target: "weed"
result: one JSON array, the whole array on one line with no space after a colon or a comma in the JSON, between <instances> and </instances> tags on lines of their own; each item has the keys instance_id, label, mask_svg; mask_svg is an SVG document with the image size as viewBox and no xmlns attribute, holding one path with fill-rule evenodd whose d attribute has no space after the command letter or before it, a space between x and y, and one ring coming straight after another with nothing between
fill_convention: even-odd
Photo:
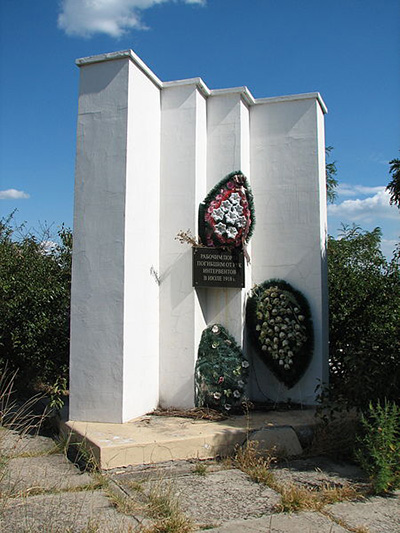
<instances>
[{"instance_id":1,"label":"weed","mask_svg":"<svg viewBox=\"0 0 400 533\"><path fill-rule=\"evenodd\" d=\"M392 491L400 486L400 409L395 403L385 402L382 406L379 401L375 406L370 402L368 412L362 415L361 419L362 427L362 431L357 440L358 446L355 452L355 456L360 465L369 476L372 484L372 489L375 494L380 494Z\"/></svg>"},{"instance_id":2,"label":"weed","mask_svg":"<svg viewBox=\"0 0 400 533\"><path fill-rule=\"evenodd\" d=\"M155 521L150 527L145 530L146 533L188 533L194 530L194 526L191 520L184 514L180 508L179 501L174 493L172 484L163 484L159 482L152 487L148 495L148 499L147 512Z\"/></svg>"},{"instance_id":3,"label":"weed","mask_svg":"<svg viewBox=\"0 0 400 533\"><path fill-rule=\"evenodd\" d=\"M244 447L238 447L233 461L235 466L250 476L251 479L259 483L263 483L273 488L275 481L275 477L271 469L271 464L276 463L276 459L272 454L264 455L259 452L258 448L259 444L255 441L247 441Z\"/></svg>"},{"instance_id":4,"label":"weed","mask_svg":"<svg viewBox=\"0 0 400 533\"><path fill-rule=\"evenodd\" d=\"M277 505L277 510L281 512L296 512L304 510L313 511L321 511L325 505L346 501L353 501L362 497L354 488L347 485L343 486L324 486L318 490L310 490L304 487L300 487L291 482L287 484L276 484L274 488L281 494L281 502Z\"/></svg>"},{"instance_id":5,"label":"weed","mask_svg":"<svg viewBox=\"0 0 400 533\"><path fill-rule=\"evenodd\" d=\"M207 465L203 464L205 463L197 463L193 471L193 473L194 473L200 476L205 476L207 471Z\"/></svg>"}]
</instances>

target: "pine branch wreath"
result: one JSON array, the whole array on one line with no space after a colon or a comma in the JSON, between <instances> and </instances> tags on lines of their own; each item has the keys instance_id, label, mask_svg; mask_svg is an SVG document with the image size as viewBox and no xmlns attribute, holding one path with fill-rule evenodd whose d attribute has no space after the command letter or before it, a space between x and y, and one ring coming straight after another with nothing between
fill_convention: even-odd
<instances>
[{"instance_id":1,"label":"pine branch wreath","mask_svg":"<svg viewBox=\"0 0 400 533\"><path fill-rule=\"evenodd\" d=\"M246 321L253 344L262 360L277 378L289 388L293 387L304 374L312 358L314 341L313 334L313 327L309 305L305 297L288 283L279 279L271 279L253 288L247 303L246 314Z\"/></svg>"},{"instance_id":2,"label":"pine branch wreath","mask_svg":"<svg viewBox=\"0 0 400 533\"><path fill-rule=\"evenodd\" d=\"M213 324L203 331L199 346L195 375L196 401L196 406L214 409L224 412L232 412L240 410L245 399L245 389L247 381L249 364L235 340L221 324Z\"/></svg>"}]
</instances>

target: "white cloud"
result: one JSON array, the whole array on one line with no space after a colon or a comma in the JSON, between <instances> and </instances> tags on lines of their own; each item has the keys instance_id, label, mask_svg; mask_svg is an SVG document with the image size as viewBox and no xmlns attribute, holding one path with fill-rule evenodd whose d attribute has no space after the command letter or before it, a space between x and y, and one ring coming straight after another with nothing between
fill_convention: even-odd
<instances>
[{"instance_id":1,"label":"white cloud","mask_svg":"<svg viewBox=\"0 0 400 533\"><path fill-rule=\"evenodd\" d=\"M372 196L363 199L347 200L335 205L328 205L328 211L329 215L342 218L346 220L355 221L371 222L378 218L391 219L399 219L399 211L397 207L389 204L389 194L384 187L378 187L378 192Z\"/></svg>"},{"instance_id":2,"label":"white cloud","mask_svg":"<svg viewBox=\"0 0 400 533\"><path fill-rule=\"evenodd\" d=\"M385 190L385 186L379 186L371 187L360 185L355 185L344 183L340 183L337 188L337 192L339 196L356 196L360 194L362 195L375 194Z\"/></svg>"},{"instance_id":3,"label":"white cloud","mask_svg":"<svg viewBox=\"0 0 400 533\"><path fill-rule=\"evenodd\" d=\"M63 30L69 35L89 37L96 33L104 33L112 37L120 37L130 29L147 29L141 20L141 11L149 8L157 4L173 1L175 0L62 0L61 7L61 12L58 18L58 27ZM206 0L180 0L185 3L190 4L204 4Z\"/></svg>"},{"instance_id":4,"label":"white cloud","mask_svg":"<svg viewBox=\"0 0 400 533\"><path fill-rule=\"evenodd\" d=\"M30 197L31 196L23 191L21 191L14 189L6 189L8 190L4 190L0 191L0 199L6 200L15 199L25 199Z\"/></svg>"}]
</instances>

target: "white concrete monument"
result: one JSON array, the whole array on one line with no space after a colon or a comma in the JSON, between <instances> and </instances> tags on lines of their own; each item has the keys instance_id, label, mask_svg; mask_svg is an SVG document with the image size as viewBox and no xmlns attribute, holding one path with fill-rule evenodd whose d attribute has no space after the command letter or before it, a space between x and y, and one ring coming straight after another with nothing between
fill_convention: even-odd
<instances>
[{"instance_id":1,"label":"white concrete monument","mask_svg":"<svg viewBox=\"0 0 400 533\"><path fill-rule=\"evenodd\" d=\"M70 394L70 420L122 423L149 412L159 405L189 408L194 405L194 371L200 337L207 325L217 322L225 326L243 347L251 363L248 397L254 400L292 401L310 405L315 402L315 388L319 380L327 381L326 193L325 172L324 116L326 108L318 93L255 99L246 87L210 90L200 78L163 82L130 50L76 60L81 73L77 138L72 294ZM197 235L198 208L208 191L224 176L239 169L248 177L253 191L257 222L249 248L252 263L246 266L246 288L192 288L192 250L175 239L178 232L189 229ZM271 278L283 278L306 296L310 305L314 326L314 356L306 373L291 390L279 383L252 352L245 335L245 303L249 288Z\"/></svg>"}]
</instances>

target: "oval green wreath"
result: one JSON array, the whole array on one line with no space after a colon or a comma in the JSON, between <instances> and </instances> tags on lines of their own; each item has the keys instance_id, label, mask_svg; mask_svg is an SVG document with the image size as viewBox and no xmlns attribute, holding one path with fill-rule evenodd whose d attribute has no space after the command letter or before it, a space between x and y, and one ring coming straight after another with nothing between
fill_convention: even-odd
<instances>
[{"instance_id":1,"label":"oval green wreath","mask_svg":"<svg viewBox=\"0 0 400 533\"><path fill-rule=\"evenodd\" d=\"M196 407L207 407L226 412L234 412L242 409L242 405L245 400L245 390L247 381L249 364L241 349L234 339L221 324L212 324L203 331L199 346L195 373Z\"/></svg>"},{"instance_id":2,"label":"oval green wreath","mask_svg":"<svg viewBox=\"0 0 400 533\"><path fill-rule=\"evenodd\" d=\"M274 375L289 388L293 387L304 374L312 358L314 340L313 335L313 327L309 305L305 297L288 283L279 279L271 279L254 287L248 300L246 311L246 321L253 344L261 358Z\"/></svg>"}]
</instances>

